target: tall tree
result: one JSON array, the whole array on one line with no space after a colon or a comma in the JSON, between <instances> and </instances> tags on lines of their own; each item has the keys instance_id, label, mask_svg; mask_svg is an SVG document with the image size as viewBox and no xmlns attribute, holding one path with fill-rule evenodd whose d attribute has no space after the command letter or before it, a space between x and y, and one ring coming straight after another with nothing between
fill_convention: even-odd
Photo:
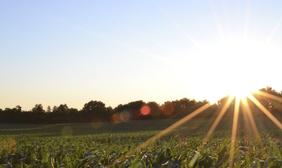
<instances>
[{"instance_id":1,"label":"tall tree","mask_svg":"<svg viewBox=\"0 0 282 168\"><path fill-rule=\"evenodd\" d=\"M85 117L89 117L88 120L109 120L111 115L108 111L104 103L100 101L91 101L87 103L86 103L81 111L87 116Z\"/></svg>"},{"instance_id":2,"label":"tall tree","mask_svg":"<svg viewBox=\"0 0 282 168\"><path fill-rule=\"evenodd\" d=\"M37 104L32 108L32 112L39 113L44 113L45 112L42 105L41 104Z\"/></svg>"},{"instance_id":3,"label":"tall tree","mask_svg":"<svg viewBox=\"0 0 282 168\"><path fill-rule=\"evenodd\" d=\"M59 113L65 113L69 112L69 109L67 105L66 104L63 104L59 105L56 109L55 107L55 111L52 112Z\"/></svg>"},{"instance_id":4,"label":"tall tree","mask_svg":"<svg viewBox=\"0 0 282 168\"><path fill-rule=\"evenodd\" d=\"M50 106L48 106L46 112L50 113L52 111Z\"/></svg>"},{"instance_id":5,"label":"tall tree","mask_svg":"<svg viewBox=\"0 0 282 168\"><path fill-rule=\"evenodd\" d=\"M18 105L14 108L16 112L22 112L22 107Z\"/></svg>"}]
</instances>

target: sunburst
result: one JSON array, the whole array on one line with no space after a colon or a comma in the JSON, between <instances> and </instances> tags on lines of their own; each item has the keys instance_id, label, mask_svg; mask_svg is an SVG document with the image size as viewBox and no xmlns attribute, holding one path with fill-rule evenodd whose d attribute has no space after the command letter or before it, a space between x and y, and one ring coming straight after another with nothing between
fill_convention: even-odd
<instances>
[{"instance_id":1,"label":"sunburst","mask_svg":"<svg viewBox=\"0 0 282 168\"><path fill-rule=\"evenodd\" d=\"M229 167L234 167L234 162L237 138L239 115L241 112L243 115L245 124L249 125L253 134L260 142L260 133L255 121L253 113L249 103L251 102L276 126L282 131L282 123L253 95L258 95L268 99L274 100L282 103L282 98L276 95L271 94L258 89L265 85L263 78L260 76L267 76L268 72L274 72L274 70L269 67L267 72L265 72L265 55L273 56L272 61L275 63L281 52L275 47L269 45L272 38L277 28L277 25L264 42L256 39L252 40L248 38L248 29L250 9L250 4L248 3L246 10L246 15L243 36L241 39L233 36L233 38L226 38L224 32L222 24L217 16L215 7L211 4L211 9L217 28L220 40L211 45L205 45L198 43L200 42L195 43L195 38L188 37L200 52L192 51L192 53L200 64L191 65L192 70L197 70L197 76L205 76L206 78L196 78L197 84L202 83L206 83L206 80L207 76L212 76L213 81L209 85L209 93L212 94L207 96L211 101L216 102L227 95L227 99L221 108L218 114L208 130L197 150L201 152L209 141L233 102L234 102L234 106L231 135L229 162ZM205 104L165 129L153 136L133 150L128 152L129 153L116 160L122 160L127 155L145 148L152 144L161 138L169 134L198 115L202 113L209 108L212 104ZM193 167L199 156L197 153L188 164ZM199 70L205 67L203 74ZM224 75L220 75L222 71L227 71ZM215 65L210 64L214 62L219 62ZM206 55L211 55L211 57L206 58ZM255 62L256 66L250 65ZM278 26L282 25L280 20ZM246 57L249 55L254 55L251 57ZM279 64L275 64L274 67Z\"/></svg>"},{"instance_id":2,"label":"sunburst","mask_svg":"<svg viewBox=\"0 0 282 168\"><path fill-rule=\"evenodd\" d=\"M241 96L229 96L224 104L220 110L216 118L212 124L203 140L202 144L198 147L198 151L203 150L205 145L208 143L211 137L232 103L234 101L234 113L231 134L230 152L229 163L229 167L233 167L235 154L235 149L237 138L239 114L240 112L240 106L242 106L243 111L242 111L246 118L246 122L250 124L253 132L257 139L261 139L260 138L259 132L253 117L252 112L249 106L248 100L250 100L282 131L282 126L280 121L265 107L261 104L257 98L255 98L251 93L243 97ZM135 150L129 152L121 158L117 160L122 160L126 158L126 156L132 154L133 152L142 150L161 138L169 134L184 124L188 122L195 117L202 113L209 108L212 104L207 103L197 109L165 129L161 131L157 134L138 146ZM255 92L267 98L271 98L274 100L282 100L279 97L262 91ZM196 154L190 162L190 166L193 166L197 159L200 156Z\"/></svg>"}]
</instances>

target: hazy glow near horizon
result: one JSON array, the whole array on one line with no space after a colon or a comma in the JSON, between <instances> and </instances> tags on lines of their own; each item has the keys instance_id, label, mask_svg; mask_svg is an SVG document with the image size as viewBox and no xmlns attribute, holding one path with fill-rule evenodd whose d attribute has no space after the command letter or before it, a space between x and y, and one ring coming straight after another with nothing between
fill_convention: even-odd
<instances>
[{"instance_id":1,"label":"hazy glow near horizon","mask_svg":"<svg viewBox=\"0 0 282 168\"><path fill-rule=\"evenodd\" d=\"M0 17L1 21L0 38L0 108L20 105L28 110L35 104L39 103L52 106L65 103L72 107L81 108L88 100L100 100L111 106L136 100L155 101L161 103L166 100L172 100L186 97L214 101L224 95L242 95L268 85L282 91L282 81L279 77L281 60L282 13L281 9L282 1L252 1L248 0L234 1L219 1L215 0L197 1L134 1L59 1L51 0L46 2L30 1L21 2L15 1L0 1Z\"/></svg>"},{"instance_id":2,"label":"hazy glow near horizon","mask_svg":"<svg viewBox=\"0 0 282 168\"><path fill-rule=\"evenodd\" d=\"M192 52L195 62L190 66L191 70L197 70L195 78L197 79L194 83L196 90L208 89L204 91L208 100L215 101L227 95L239 96L246 96L251 92L255 91L269 85L276 83L280 83L280 79L277 79L279 72L277 69L280 65L282 53L279 47L272 44L268 44L260 39L253 40L233 37L232 38L224 40L220 42L216 42L213 44L204 45ZM199 86L199 83L208 84L208 86ZM200 79L196 77L200 75Z\"/></svg>"}]
</instances>

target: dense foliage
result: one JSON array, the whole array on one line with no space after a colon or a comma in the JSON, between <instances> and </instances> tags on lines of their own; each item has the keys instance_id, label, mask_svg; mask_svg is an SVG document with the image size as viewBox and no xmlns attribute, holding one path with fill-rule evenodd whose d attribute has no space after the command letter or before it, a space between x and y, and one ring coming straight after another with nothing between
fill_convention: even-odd
<instances>
[{"instance_id":1,"label":"dense foliage","mask_svg":"<svg viewBox=\"0 0 282 168\"><path fill-rule=\"evenodd\" d=\"M0 122L3 123L60 123L83 122L98 122L102 121L113 122L125 122L131 120L157 119L164 118L180 118L190 113L204 104L208 101L198 101L191 99L183 98L183 99L172 101L167 101L160 105L156 102L152 102L136 101L125 104L121 104L114 108L106 106L103 102L99 101L91 101L85 104L81 110L73 108L69 108L66 104L62 104L58 106L54 106L53 108L49 107L48 106L46 111L41 104L37 104L29 111L23 111L21 107L17 106L14 108L7 108L3 110L0 109ZM278 107L277 103L261 97L257 98L268 108L275 113L281 117L281 113L278 112L282 110L282 102L278 102ZM225 99L224 98L212 106L205 115L209 117L221 107ZM276 91L271 88L266 88L262 90L271 94L282 98L282 94Z\"/></svg>"},{"instance_id":2,"label":"dense foliage","mask_svg":"<svg viewBox=\"0 0 282 168\"><path fill-rule=\"evenodd\" d=\"M228 167L228 162L230 141L229 138L218 138L209 142L202 151L196 149L201 143L201 137L182 137L180 136L168 137L147 148L140 151L135 151L135 147L146 140L152 133L144 133L118 134L107 134L82 136L48 137L12 136L7 137L3 136L0 137L0 165L4 167L39 167L43 168L56 167L84 167L133 167L164 167L169 168L188 167L194 156L197 156L193 167L213 168L218 167ZM260 143L258 142L241 139L236 146L235 167L260 167L277 168L282 166L282 150L281 142L274 138L265 135Z\"/></svg>"}]
</instances>

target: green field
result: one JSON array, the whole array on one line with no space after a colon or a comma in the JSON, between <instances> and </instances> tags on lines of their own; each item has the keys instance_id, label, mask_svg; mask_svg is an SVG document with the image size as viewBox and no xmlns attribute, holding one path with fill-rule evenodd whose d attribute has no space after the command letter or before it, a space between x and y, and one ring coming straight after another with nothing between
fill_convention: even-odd
<instances>
[{"instance_id":1,"label":"green field","mask_svg":"<svg viewBox=\"0 0 282 168\"><path fill-rule=\"evenodd\" d=\"M201 149L197 148L202 144L202 140L211 124L210 120L198 118L193 120L177 129L172 133L147 146L146 148L138 149L136 147L143 143L149 138L173 123L178 120L173 119L165 120L131 121L133 122L115 124L103 123L91 123L55 124L51 125L3 124L0 125L0 165L3 167L61 167L167 167L171 168L184 167L228 167L228 162L230 146L230 131L231 127L229 122L224 123L219 126L212 139ZM245 129L239 127L239 133L240 137L235 150L235 167L273 167L278 168L282 166L282 146L281 139L282 135L280 130L275 128L271 123L267 123L259 127L261 131L261 141L257 141L246 133Z\"/></svg>"}]
</instances>

